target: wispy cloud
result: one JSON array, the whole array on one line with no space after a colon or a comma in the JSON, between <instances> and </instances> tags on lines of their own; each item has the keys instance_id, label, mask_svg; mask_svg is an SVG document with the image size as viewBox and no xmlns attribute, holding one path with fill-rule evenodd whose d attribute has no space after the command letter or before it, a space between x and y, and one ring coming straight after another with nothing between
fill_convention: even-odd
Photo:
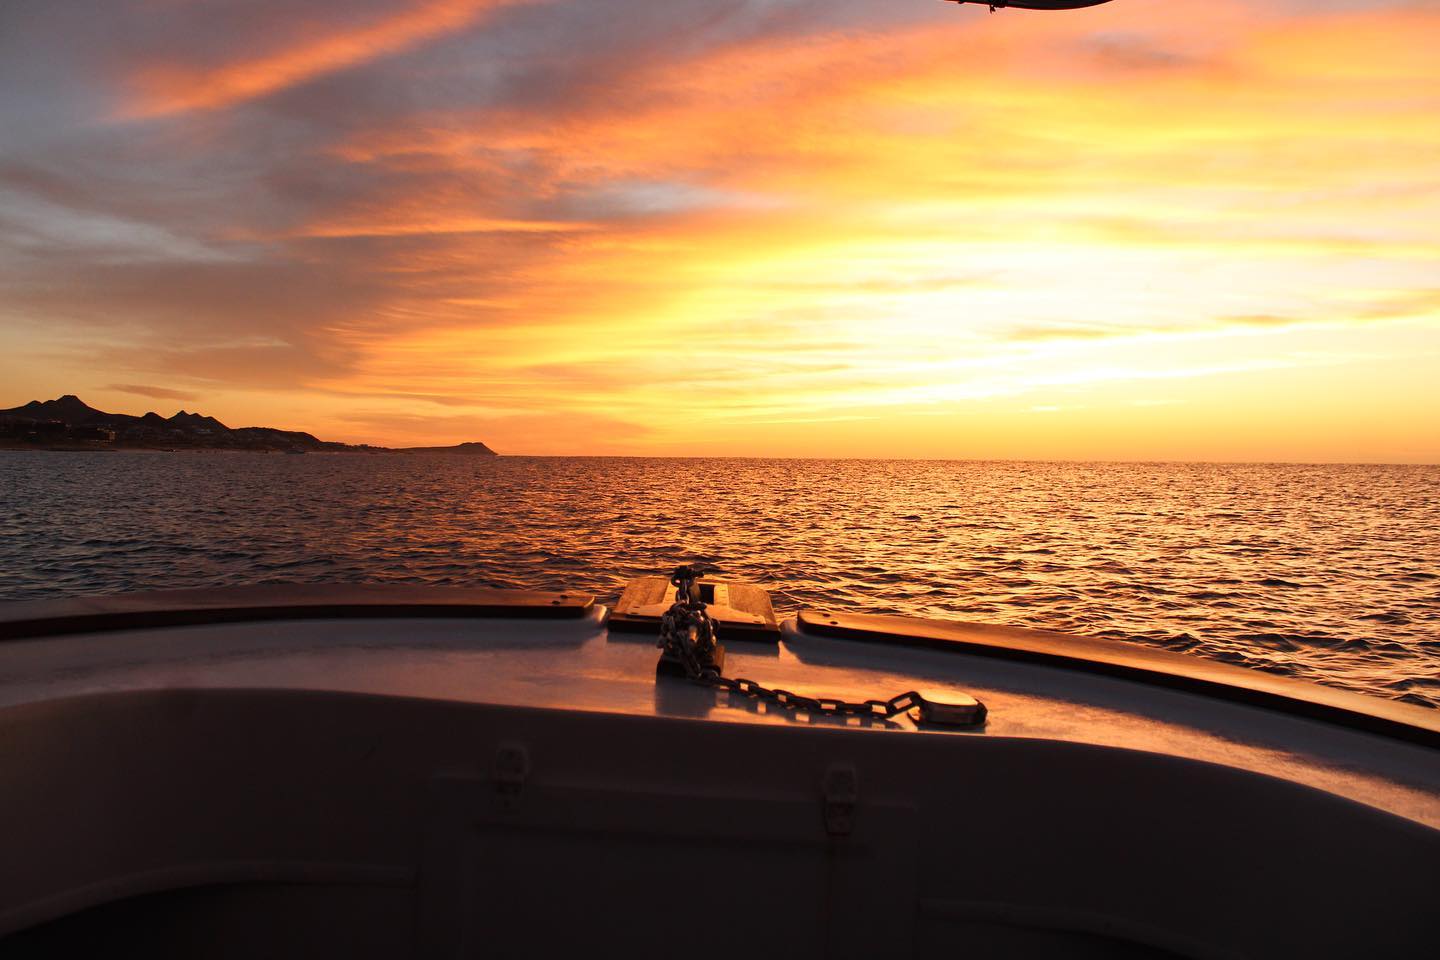
<instances>
[{"instance_id":1,"label":"wispy cloud","mask_svg":"<svg viewBox=\"0 0 1440 960\"><path fill-rule=\"evenodd\" d=\"M266 48L257 55L242 55L216 65L184 59L182 49L176 57L143 63L127 77L130 86L138 93L121 114L122 119L141 119L199 110L212 110L252 100L337 71L354 68L376 59L408 51L424 43L474 24L481 16L500 7L526 0L417 0L369 17L344 16L345 10L331 9L337 20L307 16L303 7L262 9L260 15L270 19Z\"/></svg>"},{"instance_id":2,"label":"wispy cloud","mask_svg":"<svg viewBox=\"0 0 1440 960\"><path fill-rule=\"evenodd\" d=\"M126 384L108 384L102 389L158 399L169 399L183 401L194 401L200 398L197 394L173 389L153 386Z\"/></svg>"}]
</instances>

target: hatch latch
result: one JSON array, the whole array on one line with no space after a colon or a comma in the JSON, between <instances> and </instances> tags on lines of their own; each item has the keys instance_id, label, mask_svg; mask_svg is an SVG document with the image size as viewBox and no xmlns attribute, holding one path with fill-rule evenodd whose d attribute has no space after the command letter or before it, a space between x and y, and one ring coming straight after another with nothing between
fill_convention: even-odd
<instances>
[{"instance_id":1,"label":"hatch latch","mask_svg":"<svg viewBox=\"0 0 1440 960\"><path fill-rule=\"evenodd\" d=\"M822 783L824 823L827 834L831 836L848 836L852 831L855 808L858 801L858 774L854 765L837 763L827 767Z\"/></svg>"},{"instance_id":2,"label":"hatch latch","mask_svg":"<svg viewBox=\"0 0 1440 960\"><path fill-rule=\"evenodd\" d=\"M518 810L521 791L530 771L530 763L527 749L524 745L515 743L504 743L498 748L492 771L493 781L502 806L507 811Z\"/></svg>"}]
</instances>

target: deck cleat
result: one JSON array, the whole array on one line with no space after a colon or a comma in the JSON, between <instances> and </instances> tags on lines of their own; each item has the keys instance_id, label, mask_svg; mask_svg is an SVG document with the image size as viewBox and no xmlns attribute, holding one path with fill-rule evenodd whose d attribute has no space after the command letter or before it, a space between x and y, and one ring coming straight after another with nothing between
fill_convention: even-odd
<instances>
[{"instance_id":1,"label":"deck cleat","mask_svg":"<svg viewBox=\"0 0 1440 960\"><path fill-rule=\"evenodd\" d=\"M911 713L911 718L920 724L959 727L978 727L984 724L987 716L987 709L983 703L970 695L954 691L938 692L927 690L919 690L920 703Z\"/></svg>"}]
</instances>

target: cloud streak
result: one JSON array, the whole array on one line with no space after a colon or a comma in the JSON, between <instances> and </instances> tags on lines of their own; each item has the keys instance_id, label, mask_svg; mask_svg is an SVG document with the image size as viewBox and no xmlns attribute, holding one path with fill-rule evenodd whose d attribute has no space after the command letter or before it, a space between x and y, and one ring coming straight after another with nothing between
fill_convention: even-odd
<instances>
[{"instance_id":1,"label":"cloud streak","mask_svg":"<svg viewBox=\"0 0 1440 960\"><path fill-rule=\"evenodd\" d=\"M125 393L157 399L169 399L183 401L194 401L200 398L195 394L178 390L153 386L125 384L110 384L103 388L110 391Z\"/></svg>"},{"instance_id":2,"label":"cloud streak","mask_svg":"<svg viewBox=\"0 0 1440 960\"><path fill-rule=\"evenodd\" d=\"M485 15L519 0L417 0L358 23L312 23L280 8L268 11L277 23L270 49L256 56L238 56L218 65L169 59L141 64L127 79L138 95L121 111L120 120L147 119L200 110L214 110L257 99L341 70L352 69L379 58L399 54L471 25Z\"/></svg>"}]
</instances>

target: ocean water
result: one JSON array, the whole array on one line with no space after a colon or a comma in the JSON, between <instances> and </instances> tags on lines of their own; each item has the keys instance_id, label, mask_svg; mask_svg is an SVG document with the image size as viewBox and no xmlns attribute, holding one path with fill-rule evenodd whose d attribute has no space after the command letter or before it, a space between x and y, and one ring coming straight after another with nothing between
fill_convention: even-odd
<instances>
[{"instance_id":1,"label":"ocean water","mask_svg":"<svg viewBox=\"0 0 1440 960\"><path fill-rule=\"evenodd\" d=\"M782 615L810 606L1042 627L1171 649L1434 707L1440 695L1440 467L709 459L0 452L0 601L166 588L287 581L394 581L524 588L582 588L611 603L627 581L694 558L718 563L729 577L764 584Z\"/></svg>"}]
</instances>

